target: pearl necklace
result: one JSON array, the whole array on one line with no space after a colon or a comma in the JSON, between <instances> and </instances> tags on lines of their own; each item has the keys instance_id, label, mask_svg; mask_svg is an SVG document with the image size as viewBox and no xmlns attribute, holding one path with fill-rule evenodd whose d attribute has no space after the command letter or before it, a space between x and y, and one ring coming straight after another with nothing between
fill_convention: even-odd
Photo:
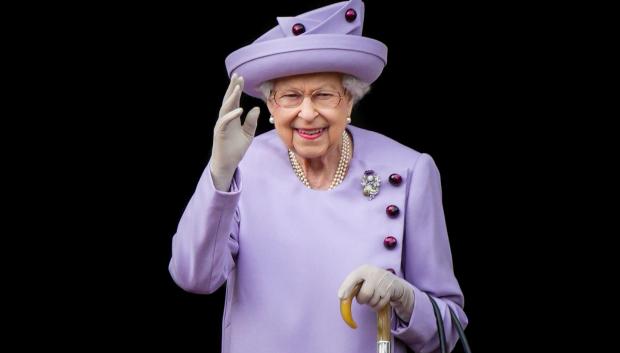
<instances>
[{"instance_id":1,"label":"pearl necklace","mask_svg":"<svg viewBox=\"0 0 620 353\"><path fill-rule=\"evenodd\" d=\"M342 182L346 174L351 156L351 144L350 137L345 130L342 135L343 142L342 140L341 154L337 169L333 179L328 189L331 190ZM290 162L295 173L300 180L307 188L312 189L308 181L302 168L296 158L294 153L289 149L288 151Z\"/></svg>"}]
</instances>

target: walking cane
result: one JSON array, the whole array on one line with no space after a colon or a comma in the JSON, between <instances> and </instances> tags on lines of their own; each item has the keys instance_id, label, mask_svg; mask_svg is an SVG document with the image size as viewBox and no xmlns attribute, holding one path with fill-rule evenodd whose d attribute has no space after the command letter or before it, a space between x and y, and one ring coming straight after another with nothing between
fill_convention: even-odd
<instances>
[{"instance_id":1,"label":"walking cane","mask_svg":"<svg viewBox=\"0 0 620 353\"><path fill-rule=\"evenodd\" d=\"M377 353L391 353L391 339L390 318L391 308L388 302L377 314ZM357 325L352 317L351 310L352 299L357 295L361 287L362 283L358 283L353 289L352 292L348 298L341 299L340 304L340 309L343 319L351 328L356 329Z\"/></svg>"}]
</instances>

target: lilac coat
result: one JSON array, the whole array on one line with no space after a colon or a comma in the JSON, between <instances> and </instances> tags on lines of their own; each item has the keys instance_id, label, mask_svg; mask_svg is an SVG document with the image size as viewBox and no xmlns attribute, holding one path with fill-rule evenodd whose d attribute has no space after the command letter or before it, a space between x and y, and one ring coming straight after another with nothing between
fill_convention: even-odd
<instances>
[{"instance_id":1,"label":"lilac coat","mask_svg":"<svg viewBox=\"0 0 620 353\"><path fill-rule=\"evenodd\" d=\"M393 269L413 287L415 303L410 323L404 323L392 313L393 353L406 353L406 346L418 352L438 352L437 332L432 307L424 291L436 297L442 312L450 347L457 341L446 304L453 308L463 324L468 325L463 309L463 296L453 271L451 254L444 216L439 172L431 157L407 147L383 135L349 125L353 137L354 149L349 171L342 184L330 191L307 189L294 174L284 145L274 129L256 137L236 171L229 193L215 190L208 165L181 219L172 243L172 256L169 267L173 279L181 287L189 292L211 294L228 281L222 327L222 353L272 353L285 352L308 353L328 352L349 353L372 353L376 351L376 314L369 306L353 303L353 317L359 325L355 330L346 325L340 315L337 292L344 279L351 271L364 264ZM371 201L362 195L361 176L370 168L383 180L379 194ZM401 186L393 186L387 181L390 173L399 173L403 179ZM401 209L399 217L389 218L384 210L391 204ZM387 249L382 242L390 234L398 239L395 249Z\"/></svg>"}]
</instances>

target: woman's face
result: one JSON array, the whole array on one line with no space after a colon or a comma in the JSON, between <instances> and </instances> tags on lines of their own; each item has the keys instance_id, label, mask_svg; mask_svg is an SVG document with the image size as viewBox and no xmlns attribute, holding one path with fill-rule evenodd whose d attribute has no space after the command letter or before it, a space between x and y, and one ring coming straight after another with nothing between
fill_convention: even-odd
<instances>
[{"instance_id":1,"label":"woman's face","mask_svg":"<svg viewBox=\"0 0 620 353\"><path fill-rule=\"evenodd\" d=\"M271 98L267 102L270 113L274 117L276 130L283 142L300 157L308 159L321 158L340 144L342 134L346 126L346 118L350 115L352 108L352 101L342 86L342 75L337 73L317 73L282 78L275 80Z\"/></svg>"}]
</instances>

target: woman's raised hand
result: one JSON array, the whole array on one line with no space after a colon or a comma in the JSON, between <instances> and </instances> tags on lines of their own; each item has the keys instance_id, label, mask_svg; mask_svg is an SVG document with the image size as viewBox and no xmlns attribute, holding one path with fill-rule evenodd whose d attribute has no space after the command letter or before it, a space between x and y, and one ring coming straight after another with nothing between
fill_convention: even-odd
<instances>
[{"instance_id":1,"label":"woman's raised hand","mask_svg":"<svg viewBox=\"0 0 620 353\"><path fill-rule=\"evenodd\" d=\"M247 113L243 126L241 123L241 116L244 109L239 107L244 82L243 78L234 73L231 78L230 83L223 99L222 105L219 112L219 116L214 128L212 152L211 157L211 171L216 188L221 191L228 191L234 172L250 145L255 135L258 117L260 112L259 106L253 108Z\"/></svg>"}]
</instances>

